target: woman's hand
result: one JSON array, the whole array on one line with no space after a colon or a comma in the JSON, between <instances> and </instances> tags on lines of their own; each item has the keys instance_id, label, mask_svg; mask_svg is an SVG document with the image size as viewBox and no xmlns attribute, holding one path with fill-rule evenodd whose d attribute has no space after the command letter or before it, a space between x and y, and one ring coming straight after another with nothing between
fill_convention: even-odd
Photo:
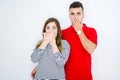
<instances>
[{"instance_id":1,"label":"woman's hand","mask_svg":"<svg viewBox=\"0 0 120 80\"><path fill-rule=\"evenodd\" d=\"M50 43L52 44L55 43L55 34L51 32L49 33L43 33L43 41L39 48L44 49L45 49L45 48L49 42Z\"/></svg>"},{"instance_id":2,"label":"woman's hand","mask_svg":"<svg viewBox=\"0 0 120 80\"><path fill-rule=\"evenodd\" d=\"M52 32L48 33L43 33L44 37L43 41L47 43L47 44L51 42L54 42L55 36L56 35Z\"/></svg>"}]
</instances>

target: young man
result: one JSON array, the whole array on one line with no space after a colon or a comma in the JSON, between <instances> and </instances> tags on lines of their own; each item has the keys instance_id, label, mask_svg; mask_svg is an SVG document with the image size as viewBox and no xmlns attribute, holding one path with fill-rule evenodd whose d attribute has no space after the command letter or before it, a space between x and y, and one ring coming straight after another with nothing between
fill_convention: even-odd
<instances>
[{"instance_id":1,"label":"young man","mask_svg":"<svg viewBox=\"0 0 120 80\"><path fill-rule=\"evenodd\" d=\"M87 27L86 24L83 23L82 20L84 17L84 9L82 3L78 2L74 2L70 5L69 10L69 16L72 23L72 25L66 29L62 31L62 35L63 39L67 40L70 44L71 47L70 54L69 58L65 66L66 78L66 80L92 80L91 67L91 55L94 51L96 47L97 43L97 34L95 29L93 28Z\"/></svg>"},{"instance_id":2,"label":"young man","mask_svg":"<svg viewBox=\"0 0 120 80\"><path fill-rule=\"evenodd\" d=\"M64 30L62 30L62 35L63 39L67 40L69 42L71 50L70 48L70 55L68 60L65 66L66 80L92 80L91 65L91 55L94 51L97 45L97 34L95 29L93 28L87 27L86 24L83 23L82 20L84 17L84 9L82 3L78 2L74 2L70 5L69 10L69 15L72 25L66 29ZM35 70L33 70L33 73L34 73ZM35 74L31 74L33 75Z\"/></svg>"}]
</instances>

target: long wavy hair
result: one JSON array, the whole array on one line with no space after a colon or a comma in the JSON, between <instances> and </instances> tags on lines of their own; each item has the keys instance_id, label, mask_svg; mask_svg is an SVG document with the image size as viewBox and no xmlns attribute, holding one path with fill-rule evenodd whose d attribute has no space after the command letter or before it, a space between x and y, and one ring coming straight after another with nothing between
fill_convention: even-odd
<instances>
[{"instance_id":1,"label":"long wavy hair","mask_svg":"<svg viewBox=\"0 0 120 80\"><path fill-rule=\"evenodd\" d=\"M48 23L55 22L55 23L57 26L57 30L56 43L58 48L60 52L62 51L62 47L61 42L62 36L61 29L59 21L55 18L48 18L44 25L42 32L42 33L46 32L46 27ZM36 46L37 49L41 44L43 40L42 38L41 42L40 40ZM43 35L42 34L42 36L43 36Z\"/></svg>"}]
</instances>

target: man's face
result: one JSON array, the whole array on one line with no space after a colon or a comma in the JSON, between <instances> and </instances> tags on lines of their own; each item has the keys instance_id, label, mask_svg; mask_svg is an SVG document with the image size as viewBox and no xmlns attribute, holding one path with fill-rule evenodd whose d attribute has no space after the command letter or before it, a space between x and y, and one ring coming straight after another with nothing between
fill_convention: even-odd
<instances>
[{"instance_id":1,"label":"man's face","mask_svg":"<svg viewBox=\"0 0 120 80\"><path fill-rule=\"evenodd\" d=\"M69 11L69 16L72 23L74 23L74 22L76 19L79 20L80 23L82 23L82 19L84 18L84 13L81 7L79 8L70 8Z\"/></svg>"}]
</instances>

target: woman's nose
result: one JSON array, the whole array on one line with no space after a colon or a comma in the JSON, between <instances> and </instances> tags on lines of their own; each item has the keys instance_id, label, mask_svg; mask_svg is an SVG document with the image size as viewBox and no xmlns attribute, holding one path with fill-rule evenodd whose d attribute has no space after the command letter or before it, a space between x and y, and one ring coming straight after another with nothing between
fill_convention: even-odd
<instances>
[{"instance_id":1,"label":"woman's nose","mask_svg":"<svg viewBox=\"0 0 120 80\"><path fill-rule=\"evenodd\" d=\"M48 32L49 32L49 33L54 31L51 29L50 28Z\"/></svg>"}]
</instances>

